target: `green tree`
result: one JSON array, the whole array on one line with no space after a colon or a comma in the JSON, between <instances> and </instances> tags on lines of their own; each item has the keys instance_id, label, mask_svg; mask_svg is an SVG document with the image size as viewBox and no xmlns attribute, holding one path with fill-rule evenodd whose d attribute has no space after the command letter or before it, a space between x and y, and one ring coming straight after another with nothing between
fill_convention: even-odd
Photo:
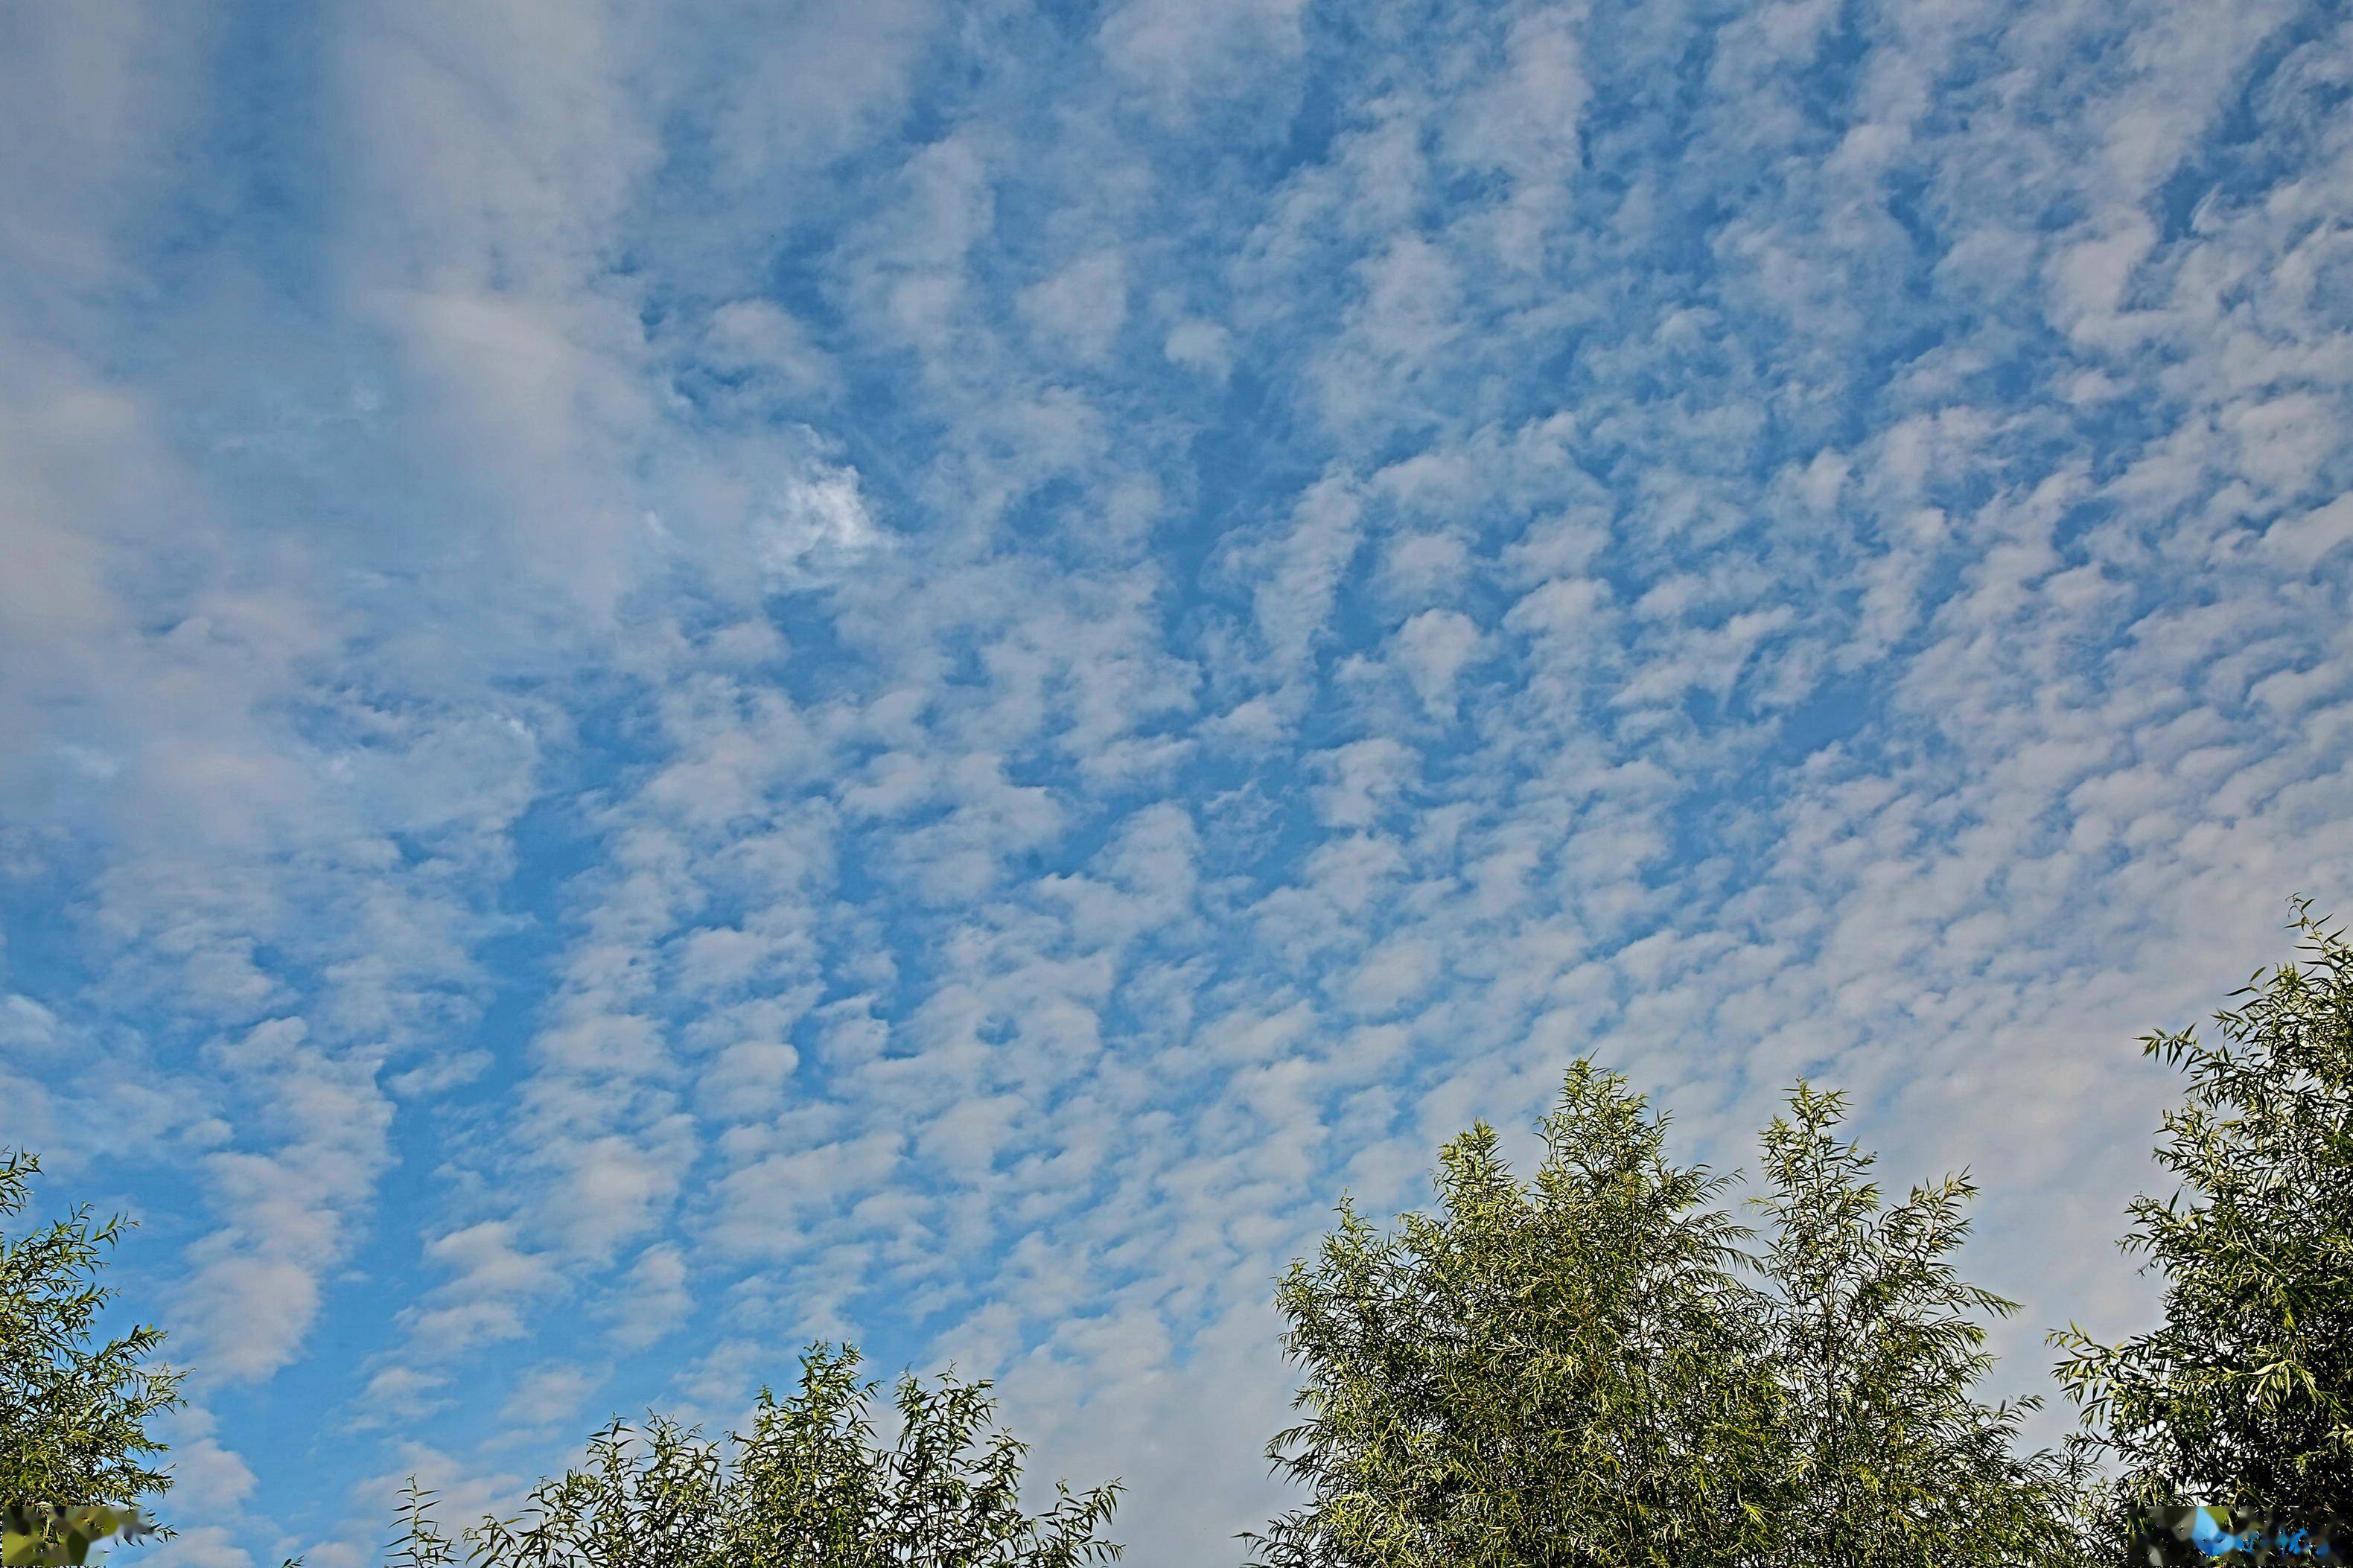
<instances>
[{"instance_id":1,"label":"green tree","mask_svg":"<svg viewBox=\"0 0 2353 1568\"><path fill-rule=\"evenodd\" d=\"M1888 1206L1870 1174L1875 1157L1837 1136L1844 1100L1801 1082L1762 1137L1767 1192L1754 1201L1769 1220L1767 1326L1784 1399L1782 1448L1791 1507L1774 1559L1796 1568L1957 1568L1965 1564L2068 1563L2079 1548L2071 1522L2078 1470L2061 1454L2017 1451L2015 1427L2035 1401L1988 1405L1974 1392L1992 1365L1980 1319L2010 1315L2016 1304L1961 1279L1950 1258L1969 1231L1964 1210L1977 1190L1966 1173L1912 1189L1905 1202Z\"/></svg>"},{"instance_id":2,"label":"green tree","mask_svg":"<svg viewBox=\"0 0 2353 1568\"><path fill-rule=\"evenodd\" d=\"M878 1384L860 1382L856 1352L818 1345L804 1356L799 1390L784 1401L763 1389L751 1431L724 1445L658 1417L638 1431L617 1420L590 1441L586 1464L540 1484L523 1518L485 1521L464 1534L471 1560L489 1568L1063 1568L1116 1558L1120 1548L1096 1539L1116 1503L1117 1482L1076 1496L1058 1482L1056 1504L1042 1515L1029 1515L1019 1504L1021 1444L1002 1430L984 1435L995 1410L987 1385L944 1377L934 1389L906 1376L895 1391L902 1431L890 1447L878 1447L867 1412ZM432 1520L430 1494L410 1487L391 1561L398 1568L435 1568L455 1562L459 1549Z\"/></svg>"},{"instance_id":3,"label":"green tree","mask_svg":"<svg viewBox=\"0 0 2353 1568\"><path fill-rule=\"evenodd\" d=\"M2015 1307L1959 1279L1950 1258L1967 1235L1968 1177L1951 1177L1889 1206L1869 1176L1873 1157L1836 1138L1841 1100L1801 1083L1764 1136L1767 1245L1760 1257L1742 1249L1752 1234L1709 1203L1726 1181L1665 1159L1666 1121L1611 1074L1578 1061L1544 1127L1547 1155L1532 1184L1512 1176L1483 1123L1440 1152L1437 1215L1405 1215L1393 1236L1378 1235L1346 1202L1314 1262L1296 1263L1277 1288L1287 1348L1305 1371L1296 1403L1308 1417L1271 1443L1268 1454L1309 1496L1251 1542L1262 1568L1617 1568L1671 1563L1682 1568L2037 1568L2078 1561L2072 1505L2083 1468L2075 1456L2014 1450L2021 1405L1984 1404L1974 1390L1990 1366L1980 1321Z\"/></svg>"},{"instance_id":4,"label":"green tree","mask_svg":"<svg viewBox=\"0 0 2353 1568\"><path fill-rule=\"evenodd\" d=\"M1662 1151L1667 1122L1614 1076L1581 1060L1569 1070L1556 1110L1542 1122L1547 1154L1531 1184L1512 1175L1482 1122L1440 1152L1437 1215L1405 1215L1395 1236L1377 1235L1344 1197L1337 1230L1281 1281L1276 1302L1290 1322L1283 1342L1305 1373L1295 1404L1308 1418L1274 1438L1268 1458L1310 1489L1308 1500L1248 1540L1266 1568L1426 1568L1731 1563L1757 1548L1773 1512L1771 1449L1778 1396L1763 1358L1757 1299L1731 1275L1743 1231L1708 1202L1725 1179L1669 1163Z\"/></svg>"},{"instance_id":5,"label":"green tree","mask_svg":"<svg viewBox=\"0 0 2353 1568\"><path fill-rule=\"evenodd\" d=\"M2180 1184L2168 1198L2136 1197L2124 1246L2165 1279L2162 1325L2111 1346L2073 1326L2052 1338L2070 1352L2059 1373L2094 1441L2116 1467L2109 1530L2179 1500L2215 1502L2251 1519L2275 1511L2327 1524L2340 1543L2353 1521L2353 949L2298 899L2292 925L2306 960L2255 972L2240 1007L2217 1015L2220 1040L2200 1041L2192 1030L2144 1037L2144 1052L2188 1073L2186 1103L2164 1115L2157 1159Z\"/></svg>"},{"instance_id":6,"label":"green tree","mask_svg":"<svg viewBox=\"0 0 2353 1568\"><path fill-rule=\"evenodd\" d=\"M40 1568L85 1563L97 1542L114 1537L133 1542L148 1532L138 1510L93 1505L11 1502L0 1507L0 1562L7 1568Z\"/></svg>"},{"instance_id":7,"label":"green tree","mask_svg":"<svg viewBox=\"0 0 2353 1568\"><path fill-rule=\"evenodd\" d=\"M96 1320L114 1293L97 1280L105 1257L127 1224L120 1216L97 1225L85 1206L45 1227L0 1237L0 1500L129 1506L165 1491L171 1477L154 1462L164 1448L147 1430L148 1418L179 1405L177 1374L153 1359L164 1336L157 1327L141 1325L100 1346L90 1343ZM26 1210L39 1159L29 1152L0 1151L0 1219L14 1220Z\"/></svg>"}]
</instances>

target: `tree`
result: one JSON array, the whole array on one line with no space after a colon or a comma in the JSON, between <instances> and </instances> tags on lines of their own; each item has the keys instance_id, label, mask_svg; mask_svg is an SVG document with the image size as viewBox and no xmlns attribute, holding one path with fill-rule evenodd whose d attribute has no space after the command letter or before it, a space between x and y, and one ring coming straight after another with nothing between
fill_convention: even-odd
<instances>
[{"instance_id":1,"label":"tree","mask_svg":"<svg viewBox=\"0 0 2353 1568\"><path fill-rule=\"evenodd\" d=\"M86 1563L93 1545L112 1536L133 1542L148 1533L143 1521L136 1509L121 1509L101 1505L11 1502L0 1507L0 1563L10 1568L47 1568Z\"/></svg>"},{"instance_id":2,"label":"tree","mask_svg":"<svg viewBox=\"0 0 2353 1568\"><path fill-rule=\"evenodd\" d=\"M2078 1560L2071 1505L2082 1468L2068 1457L2013 1451L2021 1405L1987 1405L1973 1391L1990 1365L1978 1320L2015 1306L1959 1279L1949 1257L1966 1237L1969 1179L1951 1176L1889 1207L1867 1175L1874 1158L1836 1137L1842 1100L1801 1083L1764 1136L1767 1248L1754 1258L1740 1245L1753 1235L1708 1203L1726 1181L1664 1158L1666 1121L1614 1076L1579 1060L1545 1126L1547 1156L1532 1184L1511 1175L1483 1122L1440 1152L1439 1215L1405 1215L1393 1237L1377 1234L1345 1201L1314 1264L1295 1263L1277 1289L1307 1419L1278 1436L1268 1453L1310 1496L1252 1541L1262 1568L1577 1568L1672 1563L1687 1568L2032 1568Z\"/></svg>"},{"instance_id":3,"label":"tree","mask_svg":"<svg viewBox=\"0 0 2353 1568\"><path fill-rule=\"evenodd\" d=\"M1762 1358L1757 1300L1730 1275L1742 1231L1707 1201L1725 1183L1702 1168L1672 1166L1662 1152L1667 1122L1614 1076L1580 1060L1568 1072L1556 1110L1542 1122L1548 1153L1532 1184L1514 1178L1499 1157L1494 1131L1482 1122L1441 1150L1437 1215L1405 1215L1395 1236L1377 1236L1346 1200L1314 1265L1296 1262L1278 1287L1287 1349L1306 1373L1295 1404L1308 1418L1273 1439L1268 1458L1310 1489L1310 1500L1249 1540L1265 1568L1491 1568L1735 1563L1757 1546L1774 1509L1768 1483L1778 1395Z\"/></svg>"},{"instance_id":4,"label":"tree","mask_svg":"<svg viewBox=\"0 0 2353 1568\"><path fill-rule=\"evenodd\" d=\"M2111 1511L2132 1519L2184 1500L2218 1503L2240 1517L2278 1515L2323 1526L2341 1545L2353 1521L2353 949L2298 899L2292 925L2306 960L2260 971L2233 996L2252 999L2217 1016L2220 1041L2200 1041L2192 1031L2144 1037L2144 1053L2188 1073L2186 1102L2163 1117L2158 1160L2181 1184L2163 1202L2144 1194L2131 1201L2125 1250L2141 1253L2166 1281L2162 1325L2109 1346L2072 1326L2052 1339L2070 1351L2059 1373L2094 1441L2117 1466Z\"/></svg>"},{"instance_id":5,"label":"tree","mask_svg":"<svg viewBox=\"0 0 2353 1568\"><path fill-rule=\"evenodd\" d=\"M171 1477L153 1462L164 1447L147 1432L148 1418L179 1405L178 1374L153 1360L164 1336L156 1327L142 1325L95 1349L90 1342L96 1319L114 1293L97 1282L104 1256L119 1240L126 1223L120 1216L94 1225L87 1206L44 1228L0 1239L0 1500L88 1505L134 1505L168 1489ZM0 1151L0 1218L13 1220L26 1210L39 1161L30 1152Z\"/></svg>"},{"instance_id":6,"label":"tree","mask_svg":"<svg viewBox=\"0 0 2353 1568\"><path fill-rule=\"evenodd\" d=\"M1770 1220L1768 1333L1784 1397L1782 1442L1791 1498L1775 1560L1799 1568L1945 1568L1948 1565L2067 1563L2079 1548L2070 1523L2077 1471L2060 1455L2015 1451L2016 1425L2034 1401L1987 1405L1973 1391L1992 1365L1979 1318L2009 1316L2017 1305L1960 1279L1950 1259L1970 1228L1963 1212L1977 1190L1966 1173L1912 1189L1905 1202L1888 1207L1869 1174L1875 1157L1834 1135L1843 1115L1843 1098L1800 1083L1762 1137L1767 1192L1754 1201Z\"/></svg>"},{"instance_id":7,"label":"tree","mask_svg":"<svg viewBox=\"0 0 2353 1568\"><path fill-rule=\"evenodd\" d=\"M525 1518L485 1521L464 1536L484 1568L1063 1568L1116 1558L1120 1548L1095 1539L1116 1502L1117 1482L1075 1496L1058 1482L1056 1505L1039 1517L1019 1507L1021 1444L1001 1430L982 1438L994 1409L986 1384L963 1384L948 1375L929 1390L909 1375L895 1392L902 1429L892 1448L877 1447L866 1412L877 1384L858 1382L856 1351L818 1345L804 1356L799 1391L783 1402L763 1388L751 1431L723 1445L658 1417L638 1431L617 1420L590 1441L586 1464L539 1485ZM404 1568L442 1568L459 1554L431 1517L432 1495L410 1487L392 1561Z\"/></svg>"}]
</instances>

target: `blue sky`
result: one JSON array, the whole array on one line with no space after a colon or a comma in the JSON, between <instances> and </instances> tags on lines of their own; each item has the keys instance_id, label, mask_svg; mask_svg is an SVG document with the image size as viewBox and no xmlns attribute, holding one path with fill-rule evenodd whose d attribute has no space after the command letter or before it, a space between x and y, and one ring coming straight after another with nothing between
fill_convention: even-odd
<instances>
[{"instance_id":1,"label":"blue sky","mask_svg":"<svg viewBox=\"0 0 2353 1568\"><path fill-rule=\"evenodd\" d=\"M1331 5L1322 0L638 5L615 0L353 0L312 6L121 3L0 9L0 1093L56 1204L83 1198L140 1218L115 1277L192 1372L170 1564L357 1567L412 1471L468 1511L511 1497L611 1412L656 1406L723 1426L815 1336L853 1338L878 1363L997 1377L1041 1481L1127 1479L1120 1531L1139 1568L1219 1562L1283 1499L1259 1453L1285 1414L1270 1282L1349 1189L1377 1214L1420 1202L1435 1144L1482 1115L1522 1153L1566 1062L1592 1051L1676 1111L1683 1152L1734 1167L1796 1074L1846 1088L1892 1182L1970 1166L1986 1184L1972 1269L2021 1301L2000 1391L2044 1388L2048 1327L2135 1328L2150 1289L2110 1247L2172 1085L2132 1043L2203 1015L2280 947L2290 892L2343 912L2353 887L2353 21L2318 2Z\"/></svg>"}]
</instances>

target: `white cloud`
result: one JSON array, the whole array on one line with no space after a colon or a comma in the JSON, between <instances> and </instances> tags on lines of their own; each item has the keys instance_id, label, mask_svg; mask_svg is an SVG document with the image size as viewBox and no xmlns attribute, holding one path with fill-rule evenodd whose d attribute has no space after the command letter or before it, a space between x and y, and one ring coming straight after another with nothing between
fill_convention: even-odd
<instances>
[{"instance_id":1,"label":"white cloud","mask_svg":"<svg viewBox=\"0 0 2353 1568\"><path fill-rule=\"evenodd\" d=\"M516 1227L508 1220L485 1220L435 1237L423 1248L427 1261L450 1276L417 1306L407 1312L409 1338L428 1355L448 1356L481 1343L518 1338L526 1331L521 1306L560 1289L560 1277L549 1257L522 1250L516 1244ZM403 1398L428 1385L403 1381L384 1392Z\"/></svg>"},{"instance_id":2,"label":"white cloud","mask_svg":"<svg viewBox=\"0 0 2353 1568\"><path fill-rule=\"evenodd\" d=\"M233 1511L253 1490L256 1477L240 1455L217 1441L217 1421L207 1409L190 1405L171 1418L168 1447L176 1505L199 1509L208 1518Z\"/></svg>"},{"instance_id":3,"label":"white cloud","mask_svg":"<svg viewBox=\"0 0 2353 1568\"><path fill-rule=\"evenodd\" d=\"M2353 544L2353 494L2345 494L2296 518L2283 518L2263 531L2263 548L2298 570L2310 573L2327 555L2347 544Z\"/></svg>"},{"instance_id":4,"label":"white cloud","mask_svg":"<svg viewBox=\"0 0 2353 1568\"><path fill-rule=\"evenodd\" d=\"M571 1421L604 1380L603 1374L586 1367L567 1363L552 1363L533 1368L524 1375L508 1397L501 1415L506 1422L523 1426L544 1426Z\"/></svg>"},{"instance_id":5,"label":"white cloud","mask_svg":"<svg viewBox=\"0 0 2353 1568\"><path fill-rule=\"evenodd\" d=\"M1249 67L1261 59L1277 61L1297 54L1302 45L1303 0L1208 0L1202 4L1177 4L1171 0L1128 0L1105 17L1098 34L1101 48L1118 71L1151 95L1166 114L1183 114L1192 96L1231 92L1250 79Z\"/></svg>"},{"instance_id":6,"label":"white cloud","mask_svg":"<svg viewBox=\"0 0 2353 1568\"><path fill-rule=\"evenodd\" d=\"M706 331L710 361L723 367L754 367L776 375L792 390L807 391L828 385L835 373L828 359L812 341L807 327L771 301L754 298L730 301L712 312Z\"/></svg>"},{"instance_id":7,"label":"white cloud","mask_svg":"<svg viewBox=\"0 0 2353 1568\"><path fill-rule=\"evenodd\" d=\"M1318 755L1317 767L1331 782L1314 793L1319 817L1328 826L1338 829L1370 826L1382 816L1404 784L1416 758L1404 745L1385 736L1356 742Z\"/></svg>"},{"instance_id":8,"label":"white cloud","mask_svg":"<svg viewBox=\"0 0 2353 1568\"><path fill-rule=\"evenodd\" d=\"M412 1421L448 1402L435 1394L448 1384L448 1376L407 1366L395 1365L382 1369L370 1377L359 1399L364 1410L363 1420L371 1424Z\"/></svg>"},{"instance_id":9,"label":"white cloud","mask_svg":"<svg viewBox=\"0 0 2353 1568\"><path fill-rule=\"evenodd\" d=\"M245 1545L239 1544L233 1532L226 1527L206 1525L179 1531L174 1539L141 1554L143 1559L159 1563L165 1568L250 1568L255 1560Z\"/></svg>"},{"instance_id":10,"label":"white cloud","mask_svg":"<svg viewBox=\"0 0 2353 1568\"><path fill-rule=\"evenodd\" d=\"M684 1321L694 1301L687 1288L689 1273L683 1252L672 1244L657 1244L645 1248L633 1264L623 1286L608 1303L614 1342L626 1349L636 1349L655 1343Z\"/></svg>"},{"instance_id":11,"label":"white cloud","mask_svg":"<svg viewBox=\"0 0 2353 1568\"><path fill-rule=\"evenodd\" d=\"M1475 658L1482 641L1482 634L1469 617L1452 610L1432 609L1409 617L1392 637L1393 654L1422 703L1433 715L1452 716L1456 685L1465 667Z\"/></svg>"},{"instance_id":12,"label":"white cloud","mask_svg":"<svg viewBox=\"0 0 2353 1568\"><path fill-rule=\"evenodd\" d=\"M59 1031L58 1019L52 1011L28 996L12 993L0 994L0 1042L18 1050L28 1052L51 1050L58 1042Z\"/></svg>"},{"instance_id":13,"label":"white cloud","mask_svg":"<svg viewBox=\"0 0 2353 1568\"><path fill-rule=\"evenodd\" d=\"M350 1245L350 1222L385 1160L390 1105L375 1086L371 1063L335 1057L311 1043L301 1019L281 1016L212 1045L209 1063L250 1100L252 1119L284 1140L271 1156L224 1150L202 1161L229 1221L189 1249L197 1272L186 1289L186 1310L204 1355L198 1370L206 1377L256 1378L275 1372L296 1357L319 1308L322 1273L340 1261Z\"/></svg>"},{"instance_id":14,"label":"white cloud","mask_svg":"<svg viewBox=\"0 0 2353 1568\"><path fill-rule=\"evenodd\" d=\"M1228 377L1233 365L1235 351L1231 334L1215 322L1195 319L1181 321L1170 330L1165 341L1164 351L1169 361L1222 382Z\"/></svg>"},{"instance_id":15,"label":"white cloud","mask_svg":"<svg viewBox=\"0 0 2353 1568\"><path fill-rule=\"evenodd\" d=\"M871 518L853 469L819 467L807 478L789 480L755 513L753 522L758 563L773 588L807 588L853 568L886 542L886 536Z\"/></svg>"},{"instance_id":16,"label":"white cloud","mask_svg":"<svg viewBox=\"0 0 2353 1568\"><path fill-rule=\"evenodd\" d=\"M1115 252L1105 251L1077 258L1058 272L1021 293L1018 305L1037 333L1082 363L1100 361L1110 351L1127 315L1127 292L1123 258Z\"/></svg>"}]
</instances>

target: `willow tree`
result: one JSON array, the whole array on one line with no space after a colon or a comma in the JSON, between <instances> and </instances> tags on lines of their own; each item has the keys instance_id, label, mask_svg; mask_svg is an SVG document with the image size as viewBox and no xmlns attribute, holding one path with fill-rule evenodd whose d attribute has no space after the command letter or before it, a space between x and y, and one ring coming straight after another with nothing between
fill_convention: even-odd
<instances>
[{"instance_id":1,"label":"willow tree","mask_svg":"<svg viewBox=\"0 0 2353 1568\"><path fill-rule=\"evenodd\" d=\"M432 1516L431 1495L411 1486L393 1549L395 1568L440 1568L463 1557L482 1568L1064 1568L1116 1558L1120 1548L1097 1538L1116 1502L1117 1482L1076 1496L1058 1482L1056 1503L1042 1515L1027 1512L1019 1501L1022 1443L992 1426L988 1385L944 1377L932 1388L906 1376L895 1391L901 1430L893 1444L877 1444L868 1412L878 1384L859 1380L856 1352L817 1345L804 1357L799 1388L783 1400L762 1389L750 1431L721 1443L659 1417L638 1429L617 1421L590 1441L586 1463L540 1484L522 1518L485 1520L453 1541Z\"/></svg>"},{"instance_id":2,"label":"willow tree","mask_svg":"<svg viewBox=\"0 0 2353 1568\"><path fill-rule=\"evenodd\" d=\"M149 1419L178 1405L177 1374L154 1360L164 1335L155 1326L135 1325L118 1337L93 1343L97 1322L114 1292L99 1281L103 1263L126 1226L121 1216L96 1224L86 1205L46 1226L0 1236L0 1502L133 1506L165 1491L171 1478L158 1462L164 1447L148 1430ZM0 1220L15 1222L27 1208L39 1158L28 1152L0 1151Z\"/></svg>"},{"instance_id":3,"label":"willow tree","mask_svg":"<svg viewBox=\"0 0 2353 1568\"><path fill-rule=\"evenodd\" d=\"M2200 1040L2193 1030L2144 1037L2143 1050L2188 1076L2185 1103L2164 1115L2157 1160L2179 1184L2168 1197L2137 1196L2123 1245L2165 1279L2161 1325L2111 1345L2073 1328L2052 1338L2070 1351L2059 1372L2094 1440L2116 1465L2116 1507L2125 1522L2182 1502L2214 1503L2268 1537L2274 1517L2324 1527L2344 1551L2353 1517L2353 948L2297 900L2293 924L2304 959L2255 972L2238 1007L2217 1015L2219 1039Z\"/></svg>"},{"instance_id":4,"label":"willow tree","mask_svg":"<svg viewBox=\"0 0 2353 1568\"><path fill-rule=\"evenodd\" d=\"M1344 1197L1337 1229L1281 1281L1276 1304L1290 1321L1284 1346L1305 1372L1295 1403L1307 1417L1272 1440L1268 1458L1308 1489L1306 1501L1248 1540L1266 1568L1427 1568L1736 1563L1757 1548L1778 1509L1771 1454L1778 1397L1765 1359L1759 1300L1732 1275L1742 1231L1710 1202L1725 1180L1665 1158L1666 1121L1614 1076L1580 1060L1569 1071L1556 1110L1542 1123L1547 1153L1532 1182L1514 1177L1499 1155L1494 1131L1482 1122L1440 1151L1436 1215L1406 1214L1393 1235L1377 1234Z\"/></svg>"},{"instance_id":5,"label":"willow tree","mask_svg":"<svg viewBox=\"0 0 2353 1568\"><path fill-rule=\"evenodd\" d=\"M1968 1233L1968 1179L1953 1176L1890 1205L1869 1176L1873 1157L1837 1137L1841 1101L1802 1083L1764 1136L1766 1247L1752 1256L1746 1230L1711 1203L1725 1181L1665 1157L1666 1122L1617 1077L1578 1061L1544 1127L1547 1154L1532 1183L1513 1176L1482 1123L1441 1151L1436 1215L1409 1214L1382 1235L1344 1201L1337 1228L1278 1288L1306 1419L1276 1436L1268 1456L1307 1489L1305 1500L1250 1540L1264 1568L2023 1568L2072 1562L2075 1471L2060 1455L2016 1450L2019 1405L1983 1401L1985 1322L2014 1306L1959 1278L1951 1257Z\"/></svg>"},{"instance_id":6,"label":"willow tree","mask_svg":"<svg viewBox=\"0 0 2353 1568\"><path fill-rule=\"evenodd\" d=\"M2080 1470L2062 1453L2019 1450L2016 1428L2035 1400L1989 1404L1977 1390L1994 1364L1984 1346L1988 1321L2015 1313L2018 1305L1962 1279L1952 1258L1970 1229L1965 1212L1977 1189L1966 1173L1912 1187L1904 1202L1888 1204L1871 1173L1876 1157L1838 1136L1844 1100L1801 1082L1762 1137L1767 1191L1755 1201L1768 1219L1767 1333L1784 1398L1779 1451L1789 1500L1770 1560L1795 1568L1922 1568L2071 1563L2079 1549L2073 1513Z\"/></svg>"}]
</instances>

